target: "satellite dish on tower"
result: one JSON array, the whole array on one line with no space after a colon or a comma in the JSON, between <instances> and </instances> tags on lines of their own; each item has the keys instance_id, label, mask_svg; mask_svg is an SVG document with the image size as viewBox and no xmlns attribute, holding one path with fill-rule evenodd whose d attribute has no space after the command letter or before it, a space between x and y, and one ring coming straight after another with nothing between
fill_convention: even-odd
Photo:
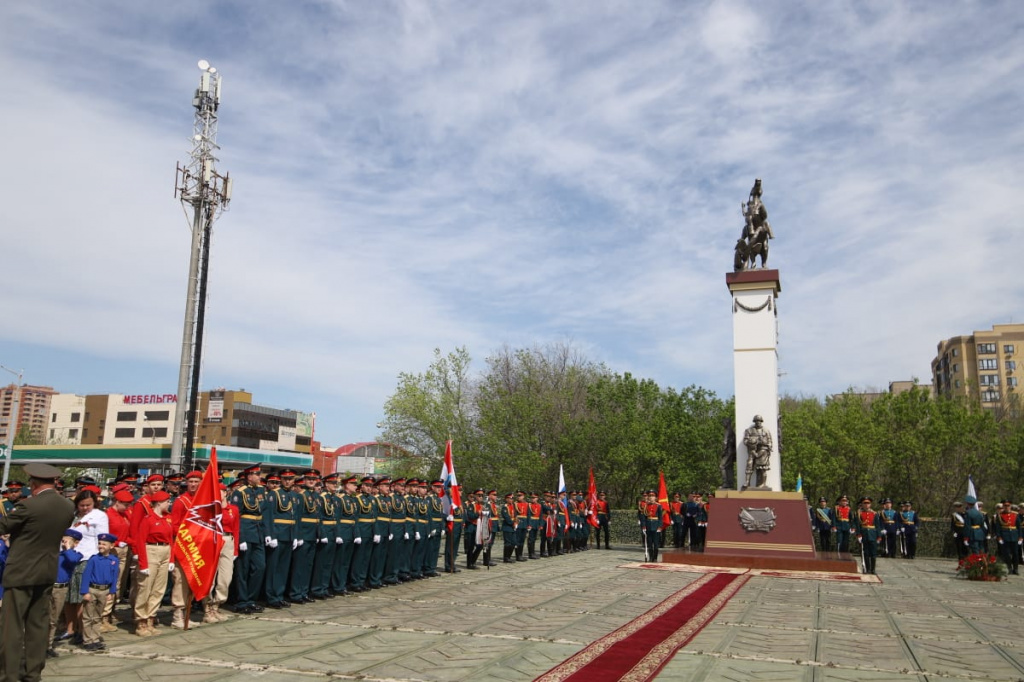
<instances>
[{"instance_id":1,"label":"satellite dish on tower","mask_svg":"<svg viewBox=\"0 0 1024 682\"><path fill-rule=\"evenodd\" d=\"M199 60L197 65L200 70L207 70L211 67L208 61L204 59L200 59L202 60Z\"/></svg>"}]
</instances>

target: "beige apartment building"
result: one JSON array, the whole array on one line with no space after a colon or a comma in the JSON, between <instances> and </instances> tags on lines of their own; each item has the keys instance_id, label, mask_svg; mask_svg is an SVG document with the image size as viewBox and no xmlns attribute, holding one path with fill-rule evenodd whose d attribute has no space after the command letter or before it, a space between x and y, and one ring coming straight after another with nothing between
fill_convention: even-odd
<instances>
[{"instance_id":1,"label":"beige apartment building","mask_svg":"<svg viewBox=\"0 0 1024 682\"><path fill-rule=\"evenodd\" d=\"M12 428L15 437L25 425L29 428L33 442L43 444L47 434L46 428L50 410L50 398L57 393L52 387L12 384L0 388L0 443L6 443ZM18 397L17 414L13 414L16 392Z\"/></svg>"},{"instance_id":2,"label":"beige apartment building","mask_svg":"<svg viewBox=\"0 0 1024 682\"><path fill-rule=\"evenodd\" d=\"M949 396L977 397L984 408L993 409L1009 405L1019 399L1019 378L1022 368L1016 367L1024 358L1024 324L993 325L992 330L976 331L967 336L955 336L938 343L937 354L932 363L933 383L936 395Z\"/></svg>"}]
</instances>

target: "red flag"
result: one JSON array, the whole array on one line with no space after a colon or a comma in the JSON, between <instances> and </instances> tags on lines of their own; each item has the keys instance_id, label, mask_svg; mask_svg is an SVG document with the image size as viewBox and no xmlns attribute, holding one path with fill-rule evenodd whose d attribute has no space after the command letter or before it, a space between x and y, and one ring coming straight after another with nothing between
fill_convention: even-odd
<instances>
[{"instance_id":1,"label":"red flag","mask_svg":"<svg viewBox=\"0 0 1024 682\"><path fill-rule=\"evenodd\" d=\"M589 472L588 496L587 500L588 512L587 522L594 527L599 527L600 523L597 518L597 490L592 467Z\"/></svg>"},{"instance_id":2,"label":"red flag","mask_svg":"<svg viewBox=\"0 0 1024 682\"><path fill-rule=\"evenodd\" d=\"M670 507L667 489L663 472L659 471L659 486L658 501L664 510L663 517L663 527L668 527L671 523Z\"/></svg>"},{"instance_id":3,"label":"red flag","mask_svg":"<svg viewBox=\"0 0 1024 682\"><path fill-rule=\"evenodd\" d=\"M211 448L210 465L204 473L201 483L193 498L193 503L177 529L172 549L172 560L183 573L196 599L201 600L207 596L213 584L220 552L224 541L221 520L221 497L219 487L220 483L216 458L216 448Z\"/></svg>"}]
</instances>

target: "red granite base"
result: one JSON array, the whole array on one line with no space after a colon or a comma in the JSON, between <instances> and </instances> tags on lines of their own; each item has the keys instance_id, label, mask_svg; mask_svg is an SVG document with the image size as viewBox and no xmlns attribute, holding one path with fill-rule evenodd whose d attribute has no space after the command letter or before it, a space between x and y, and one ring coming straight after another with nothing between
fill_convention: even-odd
<instances>
[{"instance_id":1,"label":"red granite base","mask_svg":"<svg viewBox=\"0 0 1024 682\"><path fill-rule=\"evenodd\" d=\"M826 554L815 552L813 556L788 557L726 554L710 554L690 551L685 549L664 549L659 552L660 560L664 563L669 563L730 568L751 568L773 570L791 570L836 573L859 573L858 561L847 553L830 552Z\"/></svg>"}]
</instances>

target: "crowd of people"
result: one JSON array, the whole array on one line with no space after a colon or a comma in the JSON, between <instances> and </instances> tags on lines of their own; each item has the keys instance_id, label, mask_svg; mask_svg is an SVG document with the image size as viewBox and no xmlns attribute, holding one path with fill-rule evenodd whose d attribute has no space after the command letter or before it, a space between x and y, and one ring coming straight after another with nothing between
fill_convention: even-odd
<instances>
[{"instance_id":1,"label":"crowd of people","mask_svg":"<svg viewBox=\"0 0 1024 682\"><path fill-rule=\"evenodd\" d=\"M610 550L610 508L604 493L589 505L582 492L506 493L500 500L497 490L464 491L460 506L453 503L442 482L380 476L321 475L316 470L265 473L258 464L240 472L230 484L221 483L223 545L212 589L201 603L196 602L182 570L175 568L172 550L176 534L191 507L204 474L200 469L183 474L124 475L102 487L90 478L80 478L65 489L58 470L48 467L48 488L72 510L58 537L41 552L53 558L42 571L52 570L47 595L45 657L58 657L57 647L66 641L92 651L104 649L102 635L119 627L113 611L118 603L131 605L130 630L142 638L157 634L160 605L171 605L171 628L183 629L201 624L191 614L202 610L202 623L228 620L225 608L242 615L280 609L450 573L498 566L491 549L501 535L504 565L585 551L602 539ZM19 544L17 523L24 523L25 504L40 493L23 496L27 486L12 480L5 491L2 522L11 525L12 548ZM10 563L34 561L26 552L11 554ZM7 543L0 541L0 571L5 570Z\"/></svg>"}]
</instances>

